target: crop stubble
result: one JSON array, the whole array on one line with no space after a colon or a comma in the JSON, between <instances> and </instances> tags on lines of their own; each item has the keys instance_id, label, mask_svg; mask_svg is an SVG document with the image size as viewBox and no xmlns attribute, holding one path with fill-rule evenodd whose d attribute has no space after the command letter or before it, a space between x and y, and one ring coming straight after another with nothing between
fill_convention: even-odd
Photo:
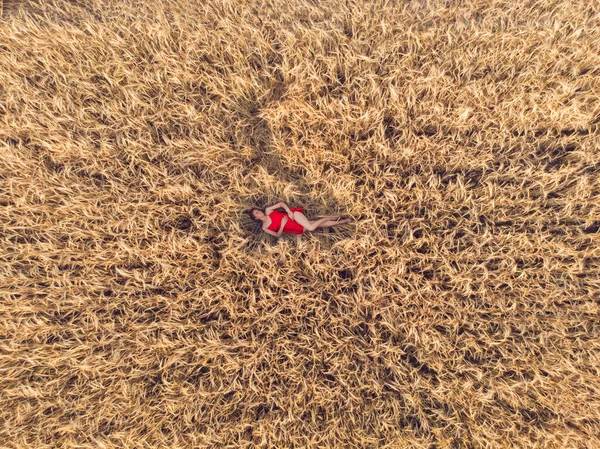
<instances>
[{"instance_id":1,"label":"crop stubble","mask_svg":"<svg viewBox=\"0 0 600 449\"><path fill-rule=\"evenodd\" d=\"M440 447L599 447L599 248L599 9L596 3L490 1L343 2L189 1L141 2L12 2L0 26L0 288L0 444L4 447ZM242 212L246 207L269 205L280 199L305 207L309 215L348 213L356 223L332 233L282 237L277 243L258 231Z\"/></svg>"}]
</instances>

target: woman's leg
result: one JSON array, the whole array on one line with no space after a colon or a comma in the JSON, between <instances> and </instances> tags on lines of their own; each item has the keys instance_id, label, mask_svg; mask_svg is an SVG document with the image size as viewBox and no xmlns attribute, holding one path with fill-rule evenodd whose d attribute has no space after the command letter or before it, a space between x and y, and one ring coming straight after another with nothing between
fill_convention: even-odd
<instances>
[{"instance_id":1,"label":"woman's leg","mask_svg":"<svg viewBox=\"0 0 600 449\"><path fill-rule=\"evenodd\" d=\"M341 217L335 216L318 216L321 218L328 218L330 220L335 220Z\"/></svg>"},{"instance_id":2,"label":"woman's leg","mask_svg":"<svg viewBox=\"0 0 600 449\"><path fill-rule=\"evenodd\" d=\"M338 220L340 221L332 220L328 221L320 225L319 227L324 228L332 227L349 223L352 221L349 219L345 219L343 220Z\"/></svg>"},{"instance_id":3,"label":"woman's leg","mask_svg":"<svg viewBox=\"0 0 600 449\"><path fill-rule=\"evenodd\" d=\"M308 219L302 212L296 211L294 213L294 220L306 229L304 230L313 231L322 225L324 223L332 221L329 217L326 217L312 222L308 220Z\"/></svg>"}]
</instances>

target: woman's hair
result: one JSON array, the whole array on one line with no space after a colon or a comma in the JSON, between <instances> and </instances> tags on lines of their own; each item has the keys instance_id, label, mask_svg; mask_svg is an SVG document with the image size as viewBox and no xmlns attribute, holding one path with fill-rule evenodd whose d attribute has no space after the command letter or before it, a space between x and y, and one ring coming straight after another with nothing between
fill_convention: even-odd
<instances>
[{"instance_id":1,"label":"woman's hair","mask_svg":"<svg viewBox=\"0 0 600 449\"><path fill-rule=\"evenodd\" d=\"M252 220L257 222L259 221L261 221L254 217L253 212L253 211L258 210L260 211L261 209L256 208L252 208L245 211L245 212L249 215Z\"/></svg>"}]
</instances>

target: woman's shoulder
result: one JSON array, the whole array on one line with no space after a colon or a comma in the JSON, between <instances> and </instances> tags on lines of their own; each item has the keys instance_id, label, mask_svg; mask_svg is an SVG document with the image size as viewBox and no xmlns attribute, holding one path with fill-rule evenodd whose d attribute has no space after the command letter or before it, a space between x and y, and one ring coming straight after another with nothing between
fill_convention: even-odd
<instances>
[{"instance_id":1,"label":"woman's shoulder","mask_svg":"<svg viewBox=\"0 0 600 449\"><path fill-rule=\"evenodd\" d=\"M273 221L270 217L274 214L272 213L268 215L267 214L266 218L263 223L262 227L265 229L267 229L272 225Z\"/></svg>"}]
</instances>

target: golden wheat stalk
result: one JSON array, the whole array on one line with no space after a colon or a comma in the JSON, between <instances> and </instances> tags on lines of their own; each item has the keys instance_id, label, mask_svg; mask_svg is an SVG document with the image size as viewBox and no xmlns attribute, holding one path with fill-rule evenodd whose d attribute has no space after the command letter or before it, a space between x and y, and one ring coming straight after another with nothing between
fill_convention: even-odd
<instances>
[{"instance_id":1,"label":"golden wheat stalk","mask_svg":"<svg viewBox=\"0 0 600 449\"><path fill-rule=\"evenodd\" d=\"M598 303L600 288L599 68L598 6L592 2L443 1L371 2L196 1L122 2L53 0L46 2L5 2L0 36L0 447L71 448L428 447L551 448L600 446L600 401ZM350 214L356 223L330 232L273 238L259 231L243 211L281 201L304 207L311 217Z\"/></svg>"}]
</instances>

